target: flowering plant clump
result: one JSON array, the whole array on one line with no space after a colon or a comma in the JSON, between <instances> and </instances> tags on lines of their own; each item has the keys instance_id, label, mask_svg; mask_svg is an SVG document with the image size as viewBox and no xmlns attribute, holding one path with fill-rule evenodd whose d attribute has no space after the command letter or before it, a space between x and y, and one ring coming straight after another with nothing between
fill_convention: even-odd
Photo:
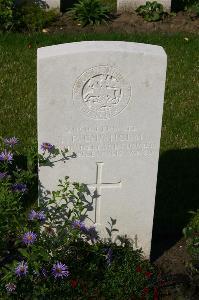
<instances>
[{"instance_id":1,"label":"flowering plant clump","mask_svg":"<svg viewBox=\"0 0 199 300\"><path fill-rule=\"evenodd\" d=\"M37 198L37 194L35 184L37 181L37 160L34 152L34 148L31 146L28 152L26 160L24 162L23 156L19 153L17 149L20 142L18 138L14 137L7 137L3 138L0 138L0 231L1 235L0 244L0 251L7 251L8 247L10 252L12 247L14 247L15 239L18 233L18 228L23 221L25 210L28 206L30 201L35 201Z\"/></svg>"},{"instance_id":2,"label":"flowering plant clump","mask_svg":"<svg viewBox=\"0 0 199 300\"><path fill-rule=\"evenodd\" d=\"M20 170L15 161L16 153L13 149L17 143L10 144L11 138L4 145L10 148L13 154L12 167L9 161L3 160L1 166L1 182L3 187L0 193L4 190L5 198L10 200L7 205L7 210L3 217L11 222L11 228L5 227L0 223L0 229L6 242L6 233L9 244L8 251L1 250L0 293L0 299L48 299L102 299L140 299L159 299L160 281L156 268L143 258L141 249L134 249L132 244L125 238L119 238L117 243L112 242L111 238L106 241L101 240L94 224L87 224L87 212L91 209L92 197L89 193L87 187L83 184L70 182L68 177L59 181L58 190L49 193L41 189L42 194L39 207L34 204L27 212L27 207L23 205L24 197L29 197L31 183L27 180L21 180L27 178L27 173ZM52 166L58 161L65 161L70 158L75 158L74 154L66 156L67 149L59 150L50 143L44 143L41 150L45 150L43 156L39 156L40 165ZM111 229L107 232L118 231L112 227L117 222L112 219ZM13 210L13 198L20 210ZM87 199L91 196L91 204ZM14 165L18 171L12 169ZM0 206L2 204L2 192Z\"/></svg>"}]
</instances>

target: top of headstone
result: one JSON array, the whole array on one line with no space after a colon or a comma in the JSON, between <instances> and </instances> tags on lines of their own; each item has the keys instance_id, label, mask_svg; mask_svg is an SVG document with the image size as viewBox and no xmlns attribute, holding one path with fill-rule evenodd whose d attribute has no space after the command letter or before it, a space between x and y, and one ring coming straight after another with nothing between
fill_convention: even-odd
<instances>
[{"instance_id":1,"label":"top of headstone","mask_svg":"<svg viewBox=\"0 0 199 300\"><path fill-rule=\"evenodd\" d=\"M147 44L130 42L116 41L83 41L79 42L68 43L38 48L38 58L46 58L56 56L61 56L66 54L83 52L98 51L109 51L113 52L115 51L141 53L145 55L167 56L164 50L161 46Z\"/></svg>"}]
</instances>

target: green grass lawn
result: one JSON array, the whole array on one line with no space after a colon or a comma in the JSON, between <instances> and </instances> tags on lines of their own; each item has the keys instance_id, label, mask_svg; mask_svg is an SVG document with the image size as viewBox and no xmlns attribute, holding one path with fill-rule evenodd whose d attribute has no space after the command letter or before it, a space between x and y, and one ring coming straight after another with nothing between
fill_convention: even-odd
<instances>
[{"instance_id":1,"label":"green grass lawn","mask_svg":"<svg viewBox=\"0 0 199 300\"><path fill-rule=\"evenodd\" d=\"M161 145L161 152L172 149L192 148L198 146L198 131L199 127L198 118L199 112L198 89L197 83L198 75L198 60L199 46L198 37L193 35L188 36L180 35L163 35L157 34L143 35L121 35L117 34L95 35L78 35L69 37L64 35L53 35L35 34L31 35L10 34L6 35L0 35L0 100L1 104L0 115L0 131L2 136L10 136L14 135L20 138L26 146L32 139L36 141L37 132L36 126L36 51L38 47L61 43L85 40L121 40L134 42L155 44L163 46L168 56L168 66L162 132ZM183 38L188 37L188 41Z\"/></svg>"}]
</instances>

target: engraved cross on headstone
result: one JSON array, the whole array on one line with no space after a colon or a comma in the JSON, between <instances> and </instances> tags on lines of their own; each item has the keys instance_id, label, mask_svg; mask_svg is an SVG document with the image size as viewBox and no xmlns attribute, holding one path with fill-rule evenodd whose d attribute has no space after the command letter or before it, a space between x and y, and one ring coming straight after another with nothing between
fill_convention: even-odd
<instances>
[{"instance_id":1,"label":"engraved cross on headstone","mask_svg":"<svg viewBox=\"0 0 199 300\"><path fill-rule=\"evenodd\" d=\"M90 188L94 188L95 190L94 198L95 200L95 222L96 224L100 224L100 217L101 199L101 190L104 188L121 188L122 184L121 185L121 181L117 183L102 183L102 171L104 163L102 162L97 162L97 164L96 183L92 184L87 184L87 187Z\"/></svg>"}]
</instances>

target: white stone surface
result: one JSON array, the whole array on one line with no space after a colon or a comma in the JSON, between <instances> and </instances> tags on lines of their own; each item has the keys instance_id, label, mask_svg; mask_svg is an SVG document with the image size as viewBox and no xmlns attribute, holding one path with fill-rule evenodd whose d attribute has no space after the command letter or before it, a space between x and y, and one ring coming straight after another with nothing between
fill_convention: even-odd
<instances>
[{"instance_id":1,"label":"white stone surface","mask_svg":"<svg viewBox=\"0 0 199 300\"><path fill-rule=\"evenodd\" d=\"M145 5L147 0L117 0L117 8L118 12L129 11L135 10L135 9L141 5ZM171 10L171 0L157 0L157 2L162 4L166 12ZM152 0L149 2L153 2L153 0Z\"/></svg>"},{"instance_id":2,"label":"white stone surface","mask_svg":"<svg viewBox=\"0 0 199 300\"><path fill-rule=\"evenodd\" d=\"M43 0L46 2L50 9L55 8L60 9L60 4L61 6L60 2L61 4L61 0Z\"/></svg>"},{"instance_id":3,"label":"white stone surface","mask_svg":"<svg viewBox=\"0 0 199 300\"><path fill-rule=\"evenodd\" d=\"M150 253L158 162L166 71L166 55L162 47L144 44L121 42L99 42L79 42L47 47L38 49L38 139L39 145L43 142L49 142L59 146L68 147L77 154L77 158L71 159L64 164L58 162L54 168L42 167L39 176L42 184L49 190L55 189L58 183L58 179L67 175L74 181L86 183L91 192L97 192L100 197L95 200L94 210L89 215L93 223L97 223L102 236L106 237L105 228L111 217L117 220L116 227L119 235L127 234L133 241L137 241L137 246L142 247L147 257Z\"/></svg>"}]
</instances>

